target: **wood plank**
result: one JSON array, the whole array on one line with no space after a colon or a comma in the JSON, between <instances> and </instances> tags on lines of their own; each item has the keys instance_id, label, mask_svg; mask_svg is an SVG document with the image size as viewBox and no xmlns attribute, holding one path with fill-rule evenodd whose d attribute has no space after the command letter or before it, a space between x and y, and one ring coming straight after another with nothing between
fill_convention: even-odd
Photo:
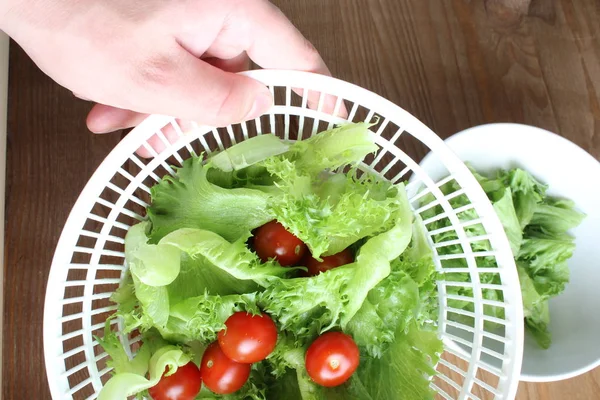
<instances>
[{"instance_id":1,"label":"wood plank","mask_svg":"<svg viewBox=\"0 0 600 400\"><path fill-rule=\"evenodd\" d=\"M12 42L10 56L9 114L6 208L7 215L5 252L6 260L4 301L3 376L2 399L50 399L44 366L42 326L44 298L48 274L55 246L67 217L79 193L97 166L119 139L119 135L94 136L85 128L85 117L89 107L85 102L74 99L71 94L43 75L20 48Z\"/></svg>"}]
</instances>

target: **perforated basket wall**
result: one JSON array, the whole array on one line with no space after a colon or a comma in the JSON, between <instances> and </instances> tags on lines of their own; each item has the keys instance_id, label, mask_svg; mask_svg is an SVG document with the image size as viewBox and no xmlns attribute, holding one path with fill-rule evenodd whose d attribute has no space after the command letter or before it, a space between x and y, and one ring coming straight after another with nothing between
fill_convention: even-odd
<instances>
[{"instance_id":1,"label":"perforated basket wall","mask_svg":"<svg viewBox=\"0 0 600 400\"><path fill-rule=\"evenodd\" d=\"M124 139L111 153L94 174L81 194L68 219L57 247L47 287L44 321L44 346L48 377L53 399L94 399L111 374L105 363L107 356L92 336L102 335L105 319L116 309L109 299L125 272L124 237L129 227L144 218L144 209L150 201L150 187L192 154L213 153L245 139L263 133L274 133L287 140L300 140L346 120L357 122L379 117L379 122L371 129L380 148L377 154L364 160L362 169L376 172L394 183L410 179L407 189L415 212L422 215L434 250L436 267L440 273L439 288L439 330L445 344L445 352L437 367L438 374L430 383L442 399L509 399L515 396L522 356L523 317L518 279L507 239L490 203L472 175L433 132L408 113L376 94L339 80L301 72L279 71L253 71L250 75L269 86L277 102L270 113L254 120L220 129L196 125L186 130L170 117L151 116ZM442 181L434 181L419 166L418 161L431 150L448 171ZM463 250L460 255L440 255L445 246L458 246ZM435 244L436 235L453 231L455 239ZM463 196L467 205L453 210L449 199ZM480 224L486 234L474 236L468 234L467 227ZM477 268L479 257L495 260L493 268ZM471 244L484 240L491 250L476 252ZM452 181L457 190L445 196L439 188ZM465 267L449 269L446 262L463 258ZM135 154L140 146L154 156L144 160ZM431 230L432 223L445 219L447 228ZM138 338L122 337L134 352ZM452 308L452 301L468 302L470 307ZM339 117L343 103L348 111L348 118ZM333 111L324 112L324 104L335 104ZM483 289L495 295L484 298ZM499 318L496 309L504 310Z\"/></svg>"}]
</instances>

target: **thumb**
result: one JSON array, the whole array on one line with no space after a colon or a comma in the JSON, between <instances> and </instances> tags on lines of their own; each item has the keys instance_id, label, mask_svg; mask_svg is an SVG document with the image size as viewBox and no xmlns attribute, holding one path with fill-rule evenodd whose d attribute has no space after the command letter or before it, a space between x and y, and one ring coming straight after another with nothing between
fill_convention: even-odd
<instances>
[{"instance_id":1,"label":"thumb","mask_svg":"<svg viewBox=\"0 0 600 400\"><path fill-rule=\"evenodd\" d=\"M143 77L129 95L133 110L144 113L163 114L218 127L254 118L267 112L273 104L273 98L267 87L254 79L221 70L197 58L182 48L176 59L171 59L166 67L152 69L152 72L143 72Z\"/></svg>"}]
</instances>

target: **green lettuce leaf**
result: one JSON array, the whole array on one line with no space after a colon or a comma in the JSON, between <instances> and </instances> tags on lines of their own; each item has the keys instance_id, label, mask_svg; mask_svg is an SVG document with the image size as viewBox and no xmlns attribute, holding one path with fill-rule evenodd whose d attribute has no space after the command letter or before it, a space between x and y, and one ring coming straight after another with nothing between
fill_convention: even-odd
<instances>
[{"instance_id":1,"label":"green lettuce leaf","mask_svg":"<svg viewBox=\"0 0 600 400\"><path fill-rule=\"evenodd\" d=\"M494 210L500 219L509 241L513 254L518 254L523 240L523 234L517 213L514 206L511 188L506 188L502 197L493 204Z\"/></svg>"},{"instance_id":2,"label":"green lettuce leaf","mask_svg":"<svg viewBox=\"0 0 600 400\"><path fill-rule=\"evenodd\" d=\"M521 262L517 265L523 301L525 323L528 330L535 338L539 346L545 349L549 347L551 343L551 335L548 328L550 322L549 313L548 297L539 295L533 280L530 278Z\"/></svg>"},{"instance_id":3,"label":"green lettuce leaf","mask_svg":"<svg viewBox=\"0 0 600 400\"><path fill-rule=\"evenodd\" d=\"M98 340L111 358L111 365L114 369L114 374L104 386L98 396L98 400L125 400L129 397L144 391L156 385L164 373L168 369L167 375L172 375L180 367L191 361L190 356L176 346L166 345L151 353L151 348L144 343L132 361L126 361L127 357L115 333L108 328L103 338ZM148 378L145 377L148 372Z\"/></svg>"},{"instance_id":4,"label":"green lettuce leaf","mask_svg":"<svg viewBox=\"0 0 600 400\"><path fill-rule=\"evenodd\" d=\"M495 178L489 178L471 170L491 201L503 225L519 268L527 331L535 337L541 347L546 348L550 345L551 337L548 331L549 319L548 299L560 294L564 289L569 280L569 270L566 262L572 255L575 247L573 238L567 231L579 225L585 216L576 210L572 201L547 197L547 186L538 181L526 171L517 168L509 171L498 171ZM452 273L451 267L466 267L466 262L462 259L444 261L445 273L448 280L459 281L468 281L468 274ZM473 302L452 299L447 302L451 307L473 311ZM472 291L467 288L452 286L447 288L449 294L472 297ZM458 254L464 252L460 245L443 246L438 249L439 254ZM483 311L487 315L503 318L503 308L485 305ZM433 240L437 243L458 239L453 230L436 236ZM477 265L482 268L496 266L493 257L477 257ZM481 225L477 224L466 228L468 236L478 236L486 233ZM491 247L488 241L472 242L473 251L490 251ZM480 277L483 283L501 284L497 275L482 273ZM495 290L482 290L484 299L503 301ZM457 208L466 205L468 200L461 195L450 200L452 207ZM449 194L459 189L458 185L453 181L441 187L444 194ZM443 219L430 224L429 229L434 230L448 226L449 222ZM459 219L464 220L477 218L474 209L460 214ZM425 219L442 212L439 207L435 207L422 214ZM426 204L433 200L433 196L426 196L421 203ZM466 324L473 323L467 320Z\"/></svg>"},{"instance_id":5,"label":"green lettuce leaf","mask_svg":"<svg viewBox=\"0 0 600 400\"><path fill-rule=\"evenodd\" d=\"M166 236L159 243L179 249L193 259L197 259L201 257L214 266L239 281L246 281L251 280L263 286L267 285L269 280L276 276L283 276L290 273L290 269L281 267L275 262L262 263L258 257L246 246L246 240L251 235L247 234L232 244L217 234L207 230L193 229L188 228L175 231ZM219 283L213 282L207 287L210 289L219 288ZM242 289L244 293L250 290Z\"/></svg>"},{"instance_id":6,"label":"green lettuce leaf","mask_svg":"<svg viewBox=\"0 0 600 400\"><path fill-rule=\"evenodd\" d=\"M396 339L381 359L368 358L362 361L356 374L362 385L370 395L372 399L392 399L397 400L434 399L434 392L429 386L431 377L436 373L434 368L443 349L443 345L436 333L420 329L416 324L411 324L407 329L396 334Z\"/></svg>"},{"instance_id":7,"label":"green lettuce leaf","mask_svg":"<svg viewBox=\"0 0 600 400\"><path fill-rule=\"evenodd\" d=\"M530 224L527 228L527 232L538 232L545 233L549 235L561 235L581 224L585 215L574 209L575 206L572 201L561 199L556 199L548 198L541 204L537 205L533 214Z\"/></svg>"},{"instance_id":8,"label":"green lettuce leaf","mask_svg":"<svg viewBox=\"0 0 600 400\"><path fill-rule=\"evenodd\" d=\"M396 212L402 205L401 190L370 175L359 178L353 175L335 174L324 177L309 178L305 176L294 177L286 181L289 185L280 184L284 194L271 205L277 220L306 244L315 258L325 255L336 254L361 239L387 230L393 226ZM275 172L276 165L271 165L270 170ZM286 165L288 161L284 161L278 165Z\"/></svg>"},{"instance_id":9,"label":"green lettuce leaf","mask_svg":"<svg viewBox=\"0 0 600 400\"><path fill-rule=\"evenodd\" d=\"M290 149L290 157L299 171L308 175L315 175L320 173L324 170L331 170L361 161L365 156L378 150L378 146L374 143L373 134L369 131L370 123L362 122L344 124L327 131L322 132L305 140L297 141Z\"/></svg>"},{"instance_id":10,"label":"green lettuce leaf","mask_svg":"<svg viewBox=\"0 0 600 400\"><path fill-rule=\"evenodd\" d=\"M165 235L182 228L194 228L212 231L230 241L236 241L252 230L274 219L268 208L271 195L258 189L239 188L227 189L211 183L207 180L207 171L212 167L203 165L203 160L198 157L193 157L184 161L183 166L177 170L176 177L166 176L158 183L151 188L152 200L147 212L151 225L148 235L151 243L158 243Z\"/></svg>"},{"instance_id":11,"label":"green lettuce leaf","mask_svg":"<svg viewBox=\"0 0 600 400\"><path fill-rule=\"evenodd\" d=\"M278 399L283 398L308 400L333 400L358 399L362 400L399 399L434 399L434 393L429 386L431 377L436 373L434 368L443 349L443 344L435 332L421 329L416 323L412 323L396 332L394 341L379 359L362 353L359 366L352 377L342 385L332 388L325 388L314 383L308 376L304 367L304 356L305 348L294 344L293 340L288 340L278 345L270 359L278 370L276 383L269 388L268 398Z\"/></svg>"},{"instance_id":12,"label":"green lettuce leaf","mask_svg":"<svg viewBox=\"0 0 600 400\"><path fill-rule=\"evenodd\" d=\"M210 164L220 170L226 172L237 170L241 170L260 162L270 157L284 153L288 151L289 145L280 140L278 137L271 134L265 134L250 138L224 150L210 158Z\"/></svg>"},{"instance_id":13,"label":"green lettuce leaf","mask_svg":"<svg viewBox=\"0 0 600 400\"><path fill-rule=\"evenodd\" d=\"M420 304L419 289L415 281L403 271L395 271L371 290L358 311L346 326L345 332L351 335L364 351L371 356L379 358L394 340L396 331L401 330L411 321L417 318Z\"/></svg>"},{"instance_id":14,"label":"green lettuce leaf","mask_svg":"<svg viewBox=\"0 0 600 400\"><path fill-rule=\"evenodd\" d=\"M271 315L276 317L282 328L293 333L298 340L310 340L318 334L336 327L345 327L361 307L370 290L389 275L391 271L390 262L399 256L409 244L412 234L412 215L403 186L399 186L398 190L403 200L403 205L396 216L396 225L388 231L368 239L361 248L355 262L326 272L310 278L280 279L273 280L267 288L259 296L259 305Z\"/></svg>"},{"instance_id":15,"label":"green lettuce leaf","mask_svg":"<svg viewBox=\"0 0 600 400\"><path fill-rule=\"evenodd\" d=\"M522 230L530 223L536 208L542 201L545 196L547 187L539 182L529 173L519 168L516 168L505 173L501 174L501 178L506 186L510 187L512 194L517 216Z\"/></svg>"},{"instance_id":16,"label":"green lettuce leaf","mask_svg":"<svg viewBox=\"0 0 600 400\"><path fill-rule=\"evenodd\" d=\"M125 254L127 263L131 272L143 283L150 286L164 286L169 284L178 276L180 269L179 250L169 245L158 244L148 244L148 239L145 233L149 225L148 222L142 222L131 227L127 233L125 239Z\"/></svg>"},{"instance_id":17,"label":"green lettuce leaf","mask_svg":"<svg viewBox=\"0 0 600 400\"><path fill-rule=\"evenodd\" d=\"M225 322L234 312L245 311L254 314L260 314L260 310L256 305L256 293L223 296L206 294L202 296L187 298L171 307L169 318L165 328L161 330L161 334L168 340L180 342L200 341L202 343L209 343L215 340L219 331L225 328Z\"/></svg>"},{"instance_id":18,"label":"green lettuce leaf","mask_svg":"<svg viewBox=\"0 0 600 400\"><path fill-rule=\"evenodd\" d=\"M349 300L341 321L343 327L351 320L362 305L370 290L375 287L378 283L389 275L391 271L390 262L402 254L411 241L413 216L403 185L398 185L398 192L400 203L394 227L389 230L370 239L362 246L355 262L356 267L349 284L351 290L347 292Z\"/></svg>"}]
</instances>

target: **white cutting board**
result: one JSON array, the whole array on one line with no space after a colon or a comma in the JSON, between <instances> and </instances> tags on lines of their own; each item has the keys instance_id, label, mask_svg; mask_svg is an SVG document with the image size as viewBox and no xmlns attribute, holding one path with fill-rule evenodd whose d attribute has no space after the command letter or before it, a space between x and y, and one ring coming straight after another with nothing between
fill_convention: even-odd
<instances>
[{"instance_id":1,"label":"white cutting board","mask_svg":"<svg viewBox=\"0 0 600 400\"><path fill-rule=\"evenodd\" d=\"M3 278L4 274L3 267L4 243L4 231L5 191L6 163L7 120L8 74L9 66L8 62L9 52L9 39L4 33L0 31L0 343L2 343L2 320L1 316L4 315L3 310ZM0 387L2 387L2 362L0 362ZM0 346L0 361L2 358L2 346Z\"/></svg>"}]
</instances>

